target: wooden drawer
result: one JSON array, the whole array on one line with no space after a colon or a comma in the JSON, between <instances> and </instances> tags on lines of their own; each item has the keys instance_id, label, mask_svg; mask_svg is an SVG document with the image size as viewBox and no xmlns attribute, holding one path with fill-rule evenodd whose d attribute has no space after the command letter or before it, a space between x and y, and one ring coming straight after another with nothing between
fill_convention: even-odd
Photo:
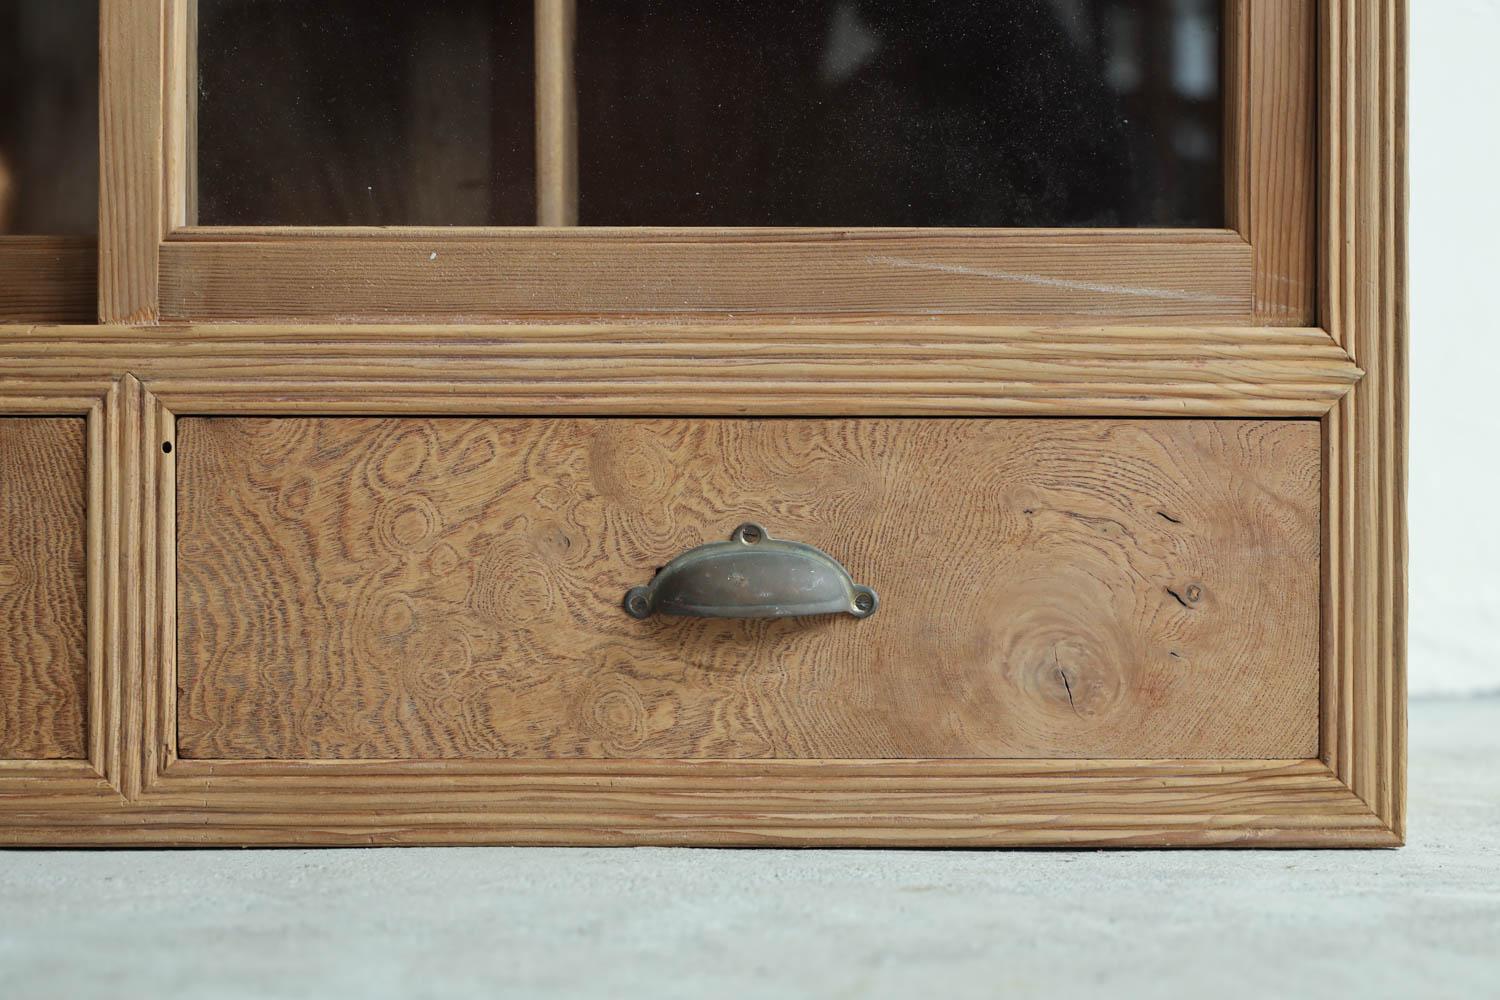
<instances>
[{"instance_id":1,"label":"wooden drawer","mask_svg":"<svg viewBox=\"0 0 1500 1000\"><path fill-rule=\"evenodd\" d=\"M182 758L291 760L561 758L728 759L1128 758L1310 758L1318 753L1320 427L1314 421L1002 419L546 419L182 418L176 423L178 676L177 751ZM627 617L620 598L683 549L722 538L743 520L824 549L881 594L877 615L750 621Z\"/></svg>"}]
</instances>

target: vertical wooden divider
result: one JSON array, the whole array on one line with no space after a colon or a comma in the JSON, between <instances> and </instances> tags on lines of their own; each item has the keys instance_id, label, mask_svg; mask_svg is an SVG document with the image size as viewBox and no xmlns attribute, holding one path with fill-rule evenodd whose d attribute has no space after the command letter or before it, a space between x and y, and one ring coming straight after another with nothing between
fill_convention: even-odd
<instances>
[{"instance_id":1,"label":"vertical wooden divider","mask_svg":"<svg viewBox=\"0 0 1500 1000\"><path fill-rule=\"evenodd\" d=\"M1270 326L1310 325L1315 322L1316 276L1316 179L1317 111L1308 101L1286 101L1286 96L1314 91L1317 71L1317 0L1285 0L1276 4L1256 3L1250 7L1246 77L1254 99L1264 105L1249 116L1248 148L1242 150L1249 208L1242 231L1251 242L1255 256L1255 307L1258 324Z\"/></svg>"},{"instance_id":2,"label":"vertical wooden divider","mask_svg":"<svg viewBox=\"0 0 1500 1000\"><path fill-rule=\"evenodd\" d=\"M180 227L196 225L198 203L197 180L198 0L168 0L166 34L170 42L165 69L164 116L165 153L165 174L162 233L167 234Z\"/></svg>"},{"instance_id":3,"label":"vertical wooden divider","mask_svg":"<svg viewBox=\"0 0 1500 1000\"><path fill-rule=\"evenodd\" d=\"M1254 256L1253 288L1255 324L1263 326L1305 326L1315 324L1317 179L1314 173L1318 112L1304 97L1316 87L1318 0L1279 0L1275 3L1226 0L1223 56L1224 68L1226 223L1251 245Z\"/></svg>"},{"instance_id":4,"label":"vertical wooden divider","mask_svg":"<svg viewBox=\"0 0 1500 1000\"><path fill-rule=\"evenodd\" d=\"M1325 419L1326 510L1324 608L1325 629L1322 757L1335 774L1400 837L1405 831L1406 733L1406 464L1407 392L1406 359L1406 11L1406 0L1323 0L1323 95L1321 317L1325 329L1367 374Z\"/></svg>"},{"instance_id":5,"label":"vertical wooden divider","mask_svg":"<svg viewBox=\"0 0 1500 1000\"><path fill-rule=\"evenodd\" d=\"M143 445L148 433L145 393L141 382L131 374L120 379L120 445L117 455L120 497L120 630L117 659L124 676L120 686L122 702L119 745L123 763L120 786L127 799L138 799L144 789L144 770L141 765L143 716L146 596L144 592L148 554L154 532L143 521L143 513L149 503L148 483L144 480Z\"/></svg>"},{"instance_id":6,"label":"vertical wooden divider","mask_svg":"<svg viewBox=\"0 0 1500 1000\"><path fill-rule=\"evenodd\" d=\"M151 495L146 526L153 534L147 552L149 564L144 567L147 581L145 669L154 680L145 697L143 752L147 788L176 760L176 554L176 458L175 415L148 391L146 395L148 431L142 450Z\"/></svg>"},{"instance_id":7,"label":"vertical wooden divider","mask_svg":"<svg viewBox=\"0 0 1500 1000\"><path fill-rule=\"evenodd\" d=\"M576 23L576 0L535 0L535 30L536 46L537 224L546 227L569 227L578 225L578 178L575 61Z\"/></svg>"},{"instance_id":8,"label":"vertical wooden divider","mask_svg":"<svg viewBox=\"0 0 1500 1000\"><path fill-rule=\"evenodd\" d=\"M101 0L100 144L99 291L99 322L107 324L153 325L159 321L159 264L163 222L163 116L164 0Z\"/></svg>"},{"instance_id":9,"label":"vertical wooden divider","mask_svg":"<svg viewBox=\"0 0 1500 1000\"><path fill-rule=\"evenodd\" d=\"M108 419L108 395L91 405L87 420L87 490L86 513L87 520L86 551L87 592L88 722L86 735L89 761L98 774L107 776L110 750L107 691L110 687L107 670L106 623L108 612L108 601L106 595L106 527L105 514L107 499L106 427Z\"/></svg>"},{"instance_id":10,"label":"vertical wooden divider","mask_svg":"<svg viewBox=\"0 0 1500 1000\"><path fill-rule=\"evenodd\" d=\"M125 417L126 388L117 380L109 390L105 402L104 451L100 460L104 476L103 547L101 557L105 600L104 605L103 710L100 716L103 745L100 772L115 788L123 790L122 741L123 688L126 671L122 667L128 619L124 611L123 595L130 578L125 562L128 556L127 540L122 536L127 526L124 511L129 487L124 452L128 423Z\"/></svg>"},{"instance_id":11,"label":"vertical wooden divider","mask_svg":"<svg viewBox=\"0 0 1500 1000\"><path fill-rule=\"evenodd\" d=\"M1248 242L1251 229L1251 193L1250 164L1246 154L1249 144L1253 93L1247 69L1251 62L1250 47L1252 38L1249 8L1250 0L1224 0L1222 62L1224 125L1222 152L1224 168L1225 226L1238 233Z\"/></svg>"}]
</instances>

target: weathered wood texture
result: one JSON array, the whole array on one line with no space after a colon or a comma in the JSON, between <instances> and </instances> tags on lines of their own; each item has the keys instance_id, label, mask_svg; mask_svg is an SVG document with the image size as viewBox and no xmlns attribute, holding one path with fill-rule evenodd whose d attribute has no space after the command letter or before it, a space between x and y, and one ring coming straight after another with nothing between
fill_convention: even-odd
<instances>
[{"instance_id":1,"label":"weathered wood texture","mask_svg":"<svg viewBox=\"0 0 1500 1000\"><path fill-rule=\"evenodd\" d=\"M1234 233L1142 231L1071 233L898 232L818 230L766 231L554 229L518 231L482 238L455 233L282 234L266 231L189 231L162 244L161 317L174 321L313 322L485 322L525 317L709 315L766 316L967 316L1094 323L1106 315L1116 322L1234 323L1253 318L1252 249Z\"/></svg>"},{"instance_id":2,"label":"weathered wood texture","mask_svg":"<svg viewBox=\"0 0 1500 1000\"><path fill-rule=\"evenodd\" d=\"M1325 419L1327 533L1323 618L1325 623L1322 756L1327 764L1402 838L1406 822L1407 381L1406 160L1407 3L1403 0L1323 0L1321 26L1325 53L1322 194L1321 315L1324 326L1369 374Z\"/></svg>"},{"instance_id":3,"label":"weathered wood texture","mask_svg":"<svg viewBox=\"0 0 1500 1000\"><path fill-rule=\"evenodd\" d=\"M1238 117L1231 131L1238 131L1241 145L1231 153L1231 214L1254 252L1254 292L1256 321L1265 325L1288 326L1315 322L1317 202L1317 0L1235 0L1229 5L1240 29L1230 35L1235 51L1227 52L1229 68L1237 77L1230 86L1229 114Z\"/></svg>"},{"instance_id":4,"label":"weathered wood texture","mask_svg":"<svg viewBox=\"0 0 1500 1000\"><path fill-rule=\"evenodd\" d=\"M0 400L11 413L48 416L89 410L111 378L106 419L91 421L91 485L103 482L104 545L89 544L91 571L105 576L101 682L92 686L91 762L0 760L0 840L10 844L577 843L582 844L1395 846L1405 831L1405 29L1405 0L1319 0L1319 294L1314 347L1284 329L1264 340L1225 326L1256 321L1253 267L1242 283L1247 312L1176 336L1156 319L1129 331L1101 312L1106 336L1070 317L1038 313L1024 342L986 316L991 335L910 338L912 365L891 364L876 380L857 374L860 349L892 359L903 335L820 334L811 342L779 316L660 336L650 328L566 329L547 347L548 327L523 328L513 344L497 331L396 328L389 339L359 330L57 330L0 330ZM974 412L1249 416L1270 412L1324 417L1323 655L1319 759L1297 761L1020 759L911 761L537 759L404 761L179 760L173 755L177 714L171 546L173 456L159 450L172 422L154 392L184 413L413 414L666 413L675 391L699 412L890 415L876 406L951 416ZM107 214L111 176L130 175L142 199L160 199L150 123L104 142ZM148 15L104 34L107 89L125 65L160 66L160 26ZM382 322L399 312L415 281L396 285ZM725 341L746 347L744 364L717 363ZM107 0L106 17L154 6ZM147 109L162 88L147 84L132 97ZM419 338L427 351L402 354L401 338ZM317 320L344 317L331 298ZM838 342L831 376L820 352ZM1172 273L1175 257L1140 277ZM643 381L629 375L636 365L654 366ZM355 304L370 305L348 276Z\"/></svg>"},{"instance_id":5,"label":"weathered wood texture","mask_svg":"<svg viewBox=\"0 0 1500 1000\"><path fill-rule=\"evenodd\" d=\"M1033 761L863 762L512 762L485 770L473 762L327 764L181 761L138 803L79 801L73 810L37 789L8 798L0 810L0 840L16 844L207 845L576 844L613 845L1031 846L1144 847L1182 846L1317 847L1394 846L1395 840L1374 815L1317 761Z\"/></svg>"},{"instance_id":6,"label":"weathered wood texture","mask_svg":"<svg viewBox=\"0 0 1500 1000\"><path fill-rule=\"evenodd\" d=\"M152 324L158 319L159 248L164 226L163 198L164 2L160 0L101 0L101 151L98 314L101 323Z\"/></svg>"},{"instance_id":7,"label":"weathered wood texture","mask_svg":"<svg viewBox=\"0 0 1500 1000\"><path fill-rule=\"evenodd\" d=\"M1320 330L1252 328L1003 327L941 323L875 324L712 323L668 326L596 323L575 325L302 327L227 326L123 330L110 328L6 330L0 377L55 378L134 371L180 413L336 414L377 412L422 415L536 415L561 411L578 415L968 415L1321 417L1361 376L1346 354Z\"/></svg>"},{"instance_id":8,"label":"weathered wood texture","mask_svg":"<svg viewBox=\"0 0 1500 1000\"><path fill-rule=\"evenodd\" d=\"M811 421L296 419L185 419L178 421L179 751L185 757L354 758L569 757L719 758L1130 757L1298 758L1316 754L1319 431L1315 422L829 420ZM827 549L883 595L875 618L750 623L627 618L618 605L624 592L684 548L723 536L746 518Z\"/></svg>"},{"instance_id":9,"label":"weathered wood texture","mask_svg":"<svg viewBox=\"0 0 1500 1000\"><path fill-rule=\"evenodd\" d=\"M0 759L83 759L86 755L87 657L85 594L86 483L85 422L82 418L0 417Z\"/></svg>"},{"instance_id":10,"label":"weathered wood texture","mask_svg":"<svg viewBox=\"0 0 1500 1000\"><path fill-rule=\"evenodd\" d=\"M92 323L96 312L97 241L89 237L66 237L0 236L0 323Z\"/></svg>"}]
</instances>

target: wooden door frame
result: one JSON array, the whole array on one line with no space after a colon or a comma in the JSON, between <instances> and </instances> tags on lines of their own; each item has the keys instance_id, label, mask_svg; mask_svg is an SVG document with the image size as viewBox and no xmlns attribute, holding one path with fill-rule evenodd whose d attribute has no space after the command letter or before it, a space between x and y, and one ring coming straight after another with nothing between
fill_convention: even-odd
<instances>
[{"instance_id":1,"label":"wooden door frame","mask_svg":"<svg viewBox=\"0 0 1500 1000\"><path fill-rule=\"evenodd\" d=\"M11 762L0 769L0 841L17 844L292 844L445 843L1209 846L1397 846L1405 835L1405 439L1406 427L1405 212L1405 0L1318 0L1317 299L1310 320L1267 327L1252 309L1239 323L1092 325L1055 313L1018 325L985 317L808 323L804 318L465 326L164 325L158 268L168 229L163 104L167 10L159 0L104 0L104 128L100 307L110 326L8 328L0 352L0 404L29 412L109 414L90 434L90 497L90 596L90 636L100 651L90 690L90 733L99 761L56 769ZM552 413L1278 416L1322 420L1324 447L1321 752L1312 760L670 761L182 761L175 758L174 467L169 453L174 415L232 413Z\"/></svg>"},{"instance_id":2,"label":"wooden door frame","mask_svg":"<svg viewBox=\"0 0 1500 1000\"><path fill-rule=\"evenodd\" d=\"M130 287L100 288L102 321L142 324L224 322L285 323L570 321L582 317L656 320L764 317L770 320L932 318L1005 324L1082 323L1304 326L1315 316L1316 0L1224 0L1226 225L1223 229L710 229L567 227L576 216L576 150L570 60L574 0L536 0L538 201L549 228L361 227L207 227L192 225L194 105L196 0L106 0L118 12L110 38L131 37L136 58L108 73L116 97L105 117L136 124L141 143L115 142L115 203L156 210L129 218L113 235L129 242Z\"/></svg>"}]
</instances>

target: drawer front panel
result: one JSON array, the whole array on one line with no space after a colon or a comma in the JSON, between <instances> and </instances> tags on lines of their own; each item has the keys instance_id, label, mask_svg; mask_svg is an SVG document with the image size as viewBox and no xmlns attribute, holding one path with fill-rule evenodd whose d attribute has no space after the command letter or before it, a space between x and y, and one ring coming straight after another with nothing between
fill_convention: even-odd
<instances>
[{"instance_id":1,"label":"drawer front panel","mask_svg":"<svg viewBox=\"0 0 1500 1000\"><path fill-rule=\"evenodd\" d=\"M1317 755L1320 432L1314 421L951 419L358 419L179 418L177 427L179 755L186 758L319 759L590 758L1303 758ZM626 616L620 598L671 558L748 520L825 550L881 595L876 616L740 621Z\"/></svg>"},{"instance_id":2,"label":"drawer front panel","mask_svg":"<svg viewBox=\"0 0 1500 1000\"><path fill-rule=\"evenodd\" d=\"M86 484L86 435L84 418L0 417L0 760L82 759L85 755L87 688L85 592Z\"/></svg>"}]
</instances>

